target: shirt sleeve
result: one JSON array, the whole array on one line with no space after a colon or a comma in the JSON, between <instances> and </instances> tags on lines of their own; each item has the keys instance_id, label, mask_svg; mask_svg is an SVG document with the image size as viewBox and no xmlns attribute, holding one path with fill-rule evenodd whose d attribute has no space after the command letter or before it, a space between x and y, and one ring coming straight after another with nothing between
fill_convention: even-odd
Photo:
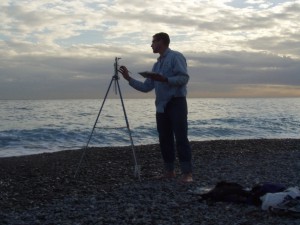
<instances>
[{"instance_id":1,"label":"shirt sleeve","mask_svg":"<svg viewBox=\"0 0 300 225\"><path fill-rule=\"evenodd\" d=\"M180 53L178 52L174 57L172 60L172 64L174 76L168 77L168 81L169 85L174 86L180 86L185 85L187 84L189 80L189 76L187 72L187 65L185 57Z\"/></svg>"},{"instance_id":2,"label":"shirt sleeve","mask_svg":"<svg viewBox=\"0 0 300 225\"><path fill-rule=\"evenodd\" d=\"M145 93L150 91L154 89L154 82L150 79L147 78L144 82L139 81L132 78L129 81L129 85L133 87L135 89L142 92L146 92Z\"/></svg>"}]
</instances>

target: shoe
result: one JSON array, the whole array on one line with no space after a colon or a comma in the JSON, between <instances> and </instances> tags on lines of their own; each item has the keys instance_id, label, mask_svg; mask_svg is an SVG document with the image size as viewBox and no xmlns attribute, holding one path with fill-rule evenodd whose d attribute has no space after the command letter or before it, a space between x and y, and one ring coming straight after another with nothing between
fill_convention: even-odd
<instances>
[{"instance_id":1,"label":"shoe","mask_svg":"<svg viewBox=\"0 0 300 225\"><path fill-rule=\"evenodd\" d=\"M185 173L187 174L183 174L181 178L179 180L180 183L184 183L184 184L188 183L192 183L193 182L193 178L192 173Z\"/></svg>"}]
</instances>

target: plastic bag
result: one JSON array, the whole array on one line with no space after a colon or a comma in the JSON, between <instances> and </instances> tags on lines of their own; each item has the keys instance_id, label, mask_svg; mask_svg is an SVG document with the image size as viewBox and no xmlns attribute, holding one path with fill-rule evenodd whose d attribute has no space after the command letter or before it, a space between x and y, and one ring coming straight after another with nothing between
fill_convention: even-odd
<instances>
[{"instance_id":1,"label":"plastic bag","mask_svg":"<svg viewBox=\"0 0 300 225\"><path fill-rule=\"evenodd\" d=\"M262 206L261 206L263 210L268 210L271 208L277 207L279 205L283 202L292 199L296 199L294 198L300 197L300 192L298 187L292 187L287 189L283 192L272 193L268 193L261 197L262 202Z\"/></svg>"}]
</instances>

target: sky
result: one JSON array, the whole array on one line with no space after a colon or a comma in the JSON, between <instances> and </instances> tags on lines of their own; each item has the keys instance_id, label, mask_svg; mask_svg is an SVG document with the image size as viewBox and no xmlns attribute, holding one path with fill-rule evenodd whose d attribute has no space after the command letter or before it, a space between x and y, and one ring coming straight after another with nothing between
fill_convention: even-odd
<instances>
[{"instance_id":1,"label":"sky","mask_svg":"<svg viewBox=\"0 0 300 225\"><path fill-rule=\"evenodd\" d=\"M114 63L116 57L121 58L117 63L127 66L133 78L143 81L138 72L151 69L158 56L152 52L151 46L152 36L157 32L167 32L171 39L170 48L182 52L187 60L190 79L188 86L188 97L300 97L300 0L277 1L253 0L240 1L236 0L142 0L0 0L0 99L66 99L103 98L114 75ZM121 76L119 83L124 98L144 98L153 97L154 93L141 93L131 88Z\"/></svg>"}]
</instances>

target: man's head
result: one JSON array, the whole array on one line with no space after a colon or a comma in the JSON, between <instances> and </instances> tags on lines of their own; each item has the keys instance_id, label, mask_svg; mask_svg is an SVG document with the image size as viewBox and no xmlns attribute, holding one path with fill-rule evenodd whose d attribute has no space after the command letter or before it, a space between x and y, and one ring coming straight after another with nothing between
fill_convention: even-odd
<instances>
[{"instance_id":1,"label":"man's head","mask_svg":"<svg viewBox=\"0 0 300 225\"><path fill-rule=\"evenodd\" d=\"M166 33L161 32L154 35L153 36L152 44L151 46L153 50L153 53L158 53L163 54L164 51L169 47L170 41L169 35Z\"/></svg>"}]
</instances>

